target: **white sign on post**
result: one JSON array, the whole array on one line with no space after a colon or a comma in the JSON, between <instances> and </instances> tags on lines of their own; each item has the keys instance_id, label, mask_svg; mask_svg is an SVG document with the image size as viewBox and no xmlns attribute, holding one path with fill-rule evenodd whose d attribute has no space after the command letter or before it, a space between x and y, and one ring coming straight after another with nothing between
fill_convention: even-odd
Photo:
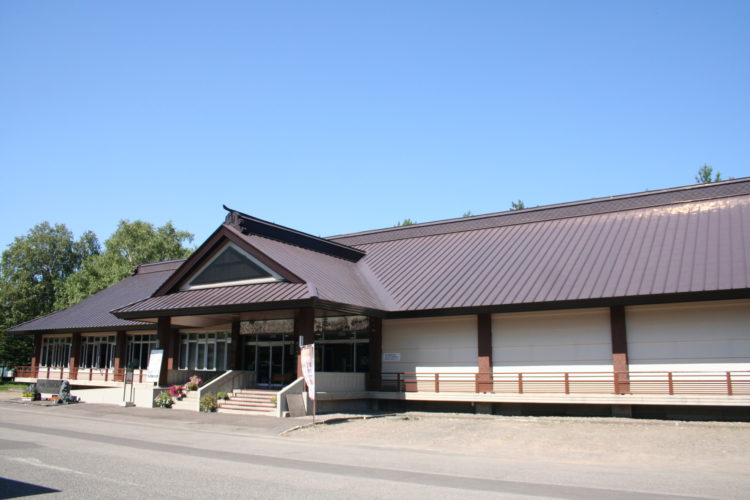
<instances>
[{"instance_id":1,"label":"white sign on post","mask_svg":"<svg viewBox=\"0 0 750 500\"><path fill-rule=\"evenodd\" d=\"M158 382L161 369L162 362L163 356L163 349L155 349L151 350L147 370L147 376L146 378L147 382Z\"/></svg>"},{"instance_id":2,"label":"white sign on post","mask_svg":"<svg viewBox=\"0 0 750 500\"><path fill-rule=\"evenodd\" d=\"M301 364L304 378L308 388L309 397L313 400L315 400L315 355L314 344L304 345L301 349Z\"/></svg>"}]
</instances>

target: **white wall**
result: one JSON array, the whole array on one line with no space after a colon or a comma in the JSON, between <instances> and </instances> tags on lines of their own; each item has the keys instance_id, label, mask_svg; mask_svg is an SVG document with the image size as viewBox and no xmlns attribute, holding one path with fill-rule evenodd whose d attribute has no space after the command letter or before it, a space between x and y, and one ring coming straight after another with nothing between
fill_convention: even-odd
<instances>
[{"instance_id":1,"label":"white wall","mask_svg":"<svg viewBox=\"0 0 750 500\"><path fill-rule=\"evenodd\" d=\"M454 317L395 319L383 320L383 353L399 353L400 362L382 361L382 372L428 372L477 373L477 316L458 316Z\"/></svg>"},{"instance_id":2,"label":"white wall","mask_svg":"<svg viewBox=\"0 0 750 500\"><path fill-rule=\"evenodd\" d=\"M630 368L633 371L685 371L689 370L712 371L750 370L750 299L729 301L715 301L665 305L633 306L626 308L626 322Z\"/></svg>"},{"instance_id":3,"label":"white wall","mask_svg":"<svg viewBox=\"0 0 750 500\"><path fill-rule=\"evenodd\" d=\"M496 314L492 315L493 349L493 372L575 372L612 371L610 320L608 307L592 309Z\"/></svg>"}]
</instances>

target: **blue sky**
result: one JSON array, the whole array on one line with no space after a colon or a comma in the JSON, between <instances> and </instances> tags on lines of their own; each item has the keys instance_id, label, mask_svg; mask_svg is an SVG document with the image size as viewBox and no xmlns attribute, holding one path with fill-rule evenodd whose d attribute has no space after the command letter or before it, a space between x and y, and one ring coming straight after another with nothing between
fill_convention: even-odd
<instances>
[{"instance_id":1,"label":"blue sky","mask_svg":"<svg viewBox=\"0 0 750 500\"><path fill-rule=\"evenodd\" d=\"M140 219L160 224L170 220L202 241L224 220L223 205L321 236L392 226L406 216L419 222L506 210L516 198L531 206L691 184L699 166L708 162L727 176L750 176L750 1L386 1L370 2L132 1L8 1L0 3L0 168L4 186L0 200L0 248L41 221L63 222L77 234L92 228L103 242L121 219Z\"/></svg>"}]
</instances>

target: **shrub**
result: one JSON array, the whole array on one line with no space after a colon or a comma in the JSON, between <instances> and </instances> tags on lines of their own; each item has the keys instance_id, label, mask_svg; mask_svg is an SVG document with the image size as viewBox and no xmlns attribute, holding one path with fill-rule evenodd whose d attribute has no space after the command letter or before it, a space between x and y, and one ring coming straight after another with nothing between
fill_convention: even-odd
<instances>
[{"instance_id":1,"label":"shrub","mask_svg":"<svg viewBox=\"0 0 750 500\"><path fill-rule=\"evenodd\" d=\"M22 393L22 397L26 397L35 398L36 396L36 392L34 391L26 391Z\"/></svg>"},{"instance_id":2,"label":"shrub","mask_svg":"<svg viewBox=\"0 0 750 500\"><path fill-rule=\"evenodd\" d=\"M218 392L216 396L218 400L227 400L229 399L229 395L225 392Z\"/></svg>"},{"instance_id":3,"label":"shrub","mask_svg":"<svg viewBox=\"0 0 750 500\"><path fill-rule=\"evenodd\" d=\"M216 396L212 394L206 394L201 398L200 403L200 412L214 412L217 410L218 404Z\"/></svg>"},{"instance_id":4,"label":"shrub","mask_svg":"<svg viewBox=\"0 0 750 500\"><path fill-rule=\"evenodd\" d=\"M167 408L171 408L174 404L174 400L167 391L162 391L154 400L157 407Z\"/></svg>"}]
</instances>

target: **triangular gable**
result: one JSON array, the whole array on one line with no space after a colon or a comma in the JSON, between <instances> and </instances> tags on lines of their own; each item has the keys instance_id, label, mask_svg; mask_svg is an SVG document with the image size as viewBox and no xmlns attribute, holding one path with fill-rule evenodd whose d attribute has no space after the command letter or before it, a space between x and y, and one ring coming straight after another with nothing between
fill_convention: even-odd
<instances>
[{"instance_id":1,"label":"triangular gable","mask_svg":"<svg viewBox=\"0 0 750 500\"><path fill-rule=\"evenodd\" d=\"M216 286L230 286L255 282L260 283L279 280L295 283L304 283L302 279L275 261L252 246L234 229L226 225L222 225L195 251L152 296L161 296L179 290L201 288ZM240 266L245 274L237 279L230 280L222 284L216 282L216 278L233 264L241 263L244 259L245 264ZM264 280L263 276L272 278ZM224 270L220 269L224 265Z\"/></svg>"}]
</instances>

